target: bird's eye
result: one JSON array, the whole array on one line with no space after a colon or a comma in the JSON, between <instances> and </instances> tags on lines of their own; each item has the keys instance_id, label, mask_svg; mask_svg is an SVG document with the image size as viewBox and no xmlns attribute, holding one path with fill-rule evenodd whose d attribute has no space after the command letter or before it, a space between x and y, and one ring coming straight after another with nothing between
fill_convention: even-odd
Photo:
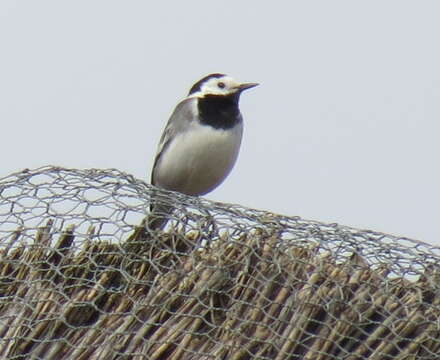
<instances>
[{"instance_id":1,"label":"bird's eye","mask_svg":"<svg viewBox=\"0 0 440 360\"><path fill-rule=\"evenodd\" d=\"M223 82L219 82L218 85L219 88L223 89L225 87L225 83Z\"/></svg>"}]
</instances>

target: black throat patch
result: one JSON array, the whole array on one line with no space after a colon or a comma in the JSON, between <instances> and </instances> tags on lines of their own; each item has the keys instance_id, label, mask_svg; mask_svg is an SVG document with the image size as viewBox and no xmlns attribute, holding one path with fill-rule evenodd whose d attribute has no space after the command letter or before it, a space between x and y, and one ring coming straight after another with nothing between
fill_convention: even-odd
<instances>
[{"instance_id":1,"label":"black throat patch","mask_svg":"<svg viewBox=\"0 0 440 360\"><path fill-rule=\"evenodd\" d=\"M223 95L206 95L202 98L198 98L198 109L201 123L204 124L209 125L217 129L228 129L234 127L240 120L240 113L238 105L239 93L235 93L227 96Z\"/></svg>"}]
</instances>

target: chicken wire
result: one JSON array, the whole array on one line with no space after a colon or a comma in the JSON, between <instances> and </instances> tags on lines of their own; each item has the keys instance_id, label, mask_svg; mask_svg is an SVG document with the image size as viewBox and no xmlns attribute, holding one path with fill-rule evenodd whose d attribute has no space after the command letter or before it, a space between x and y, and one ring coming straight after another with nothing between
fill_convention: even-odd
<instances>
[{"instance_id":1,"label":"chicken wire","mask_svg":"<svg viewBox=\"0 0 440 360\"><path fill-rule=\"evenodd\" d=\"M0 180L0 357L6 359L348 359L440 359L440 306L438 265L440 258L440 248L422 242L381 233L279 215L236 205L224 204L156 189L142 181L117 170L78 170L53 167L17 172ZM170 219L163 231L150 229L148 223L150 203L154 200L170 205L174 210L167 215Z\"/></svg>"}]
</instances>

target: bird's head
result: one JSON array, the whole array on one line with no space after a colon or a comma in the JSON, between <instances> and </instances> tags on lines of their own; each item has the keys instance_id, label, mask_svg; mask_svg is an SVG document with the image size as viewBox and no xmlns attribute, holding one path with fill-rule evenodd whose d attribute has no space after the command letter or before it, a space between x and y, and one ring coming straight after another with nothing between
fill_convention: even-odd
<instances>
[{"instance_id":1,"label":"bird's head","mask_svg":"<svg viewBox=\"0 0 440 360\"><path fill-rule=\"evenodd\" d=\"M238 95L243 91L249 89L258 85L258 83L241 83L237 81L231 77L224 74L214 73L216 74L211 74L203 78L193 85L189 92L189 96L203 97L207 95L221 96Z\"/></svg>"}]
</instances>

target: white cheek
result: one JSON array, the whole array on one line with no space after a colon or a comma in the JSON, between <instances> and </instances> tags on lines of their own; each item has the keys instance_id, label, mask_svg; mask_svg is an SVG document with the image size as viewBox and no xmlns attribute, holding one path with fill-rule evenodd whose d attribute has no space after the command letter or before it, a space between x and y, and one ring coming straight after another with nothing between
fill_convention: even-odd
<instances>
[{"instance_id":1,"label":"white cheek","mask_svg":"<svg viewBox=\"0 0 440 360\"><path fill-rule=\"evenodd\" d=\"M202 93L204 94L221 95L225 95L229 92L227 88L219 88L218 86L215 86L211 87L207 87L206 89L202 89Z\"/></svg>"}]
</instances>

